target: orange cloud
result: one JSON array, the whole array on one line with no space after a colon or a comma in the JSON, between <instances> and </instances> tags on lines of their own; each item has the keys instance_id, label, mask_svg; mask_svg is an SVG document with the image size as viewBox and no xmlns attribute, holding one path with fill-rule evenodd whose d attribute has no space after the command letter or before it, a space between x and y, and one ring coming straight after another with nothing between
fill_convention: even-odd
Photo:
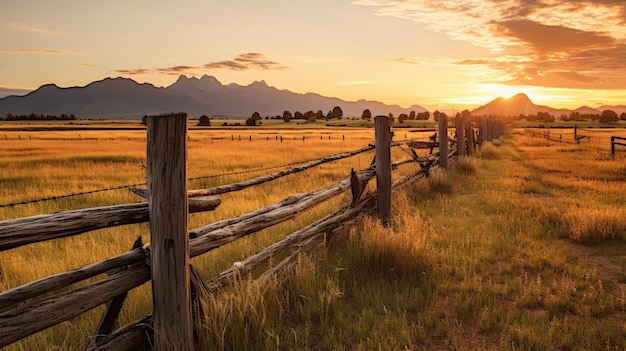
<instances>
[{"instance_id":1,"label":"orange cloud","mask_svg":"<svg viewBox=\"0 0 626 351\"><path fill-rule=\"evenodd\" d=\"M459 40L487 49L489 53L483 57L471 57L455 62L459 65L475 66L482 73L488 73L491 78L484 82L485 74L474 75L476 82L531 85L557 87L600 89L626 89L626 71L623 66L626 61L626 0L435 0L431 1L413 0L353 0L354 4L372 7L377 15L398 17L419 23L432 31L443 33L452 39ZM399 58L395 62L408 63L418 63L413 59Z\"/></svg>"},{"instance_id":2,"label":"orange cloud","mask_svg":"<svg viewBox=\"0 0 626 351\"><path fill-rule=\"evenodd\" d=\"M203 71L219 69L225 69L237 71L243 71L255 69L266 70L283 70L288 68L277 62L267 59L265 55L260 53L244 53L231 60L211 62L198 66L193 66L183 65L151 69L144 68L136 69L124 69L116 70L116 72L126 75L162 74L171 75L189 74L193 75Z\"/></svg>"},{"instance_id":3,"label":"orange cloud","mask_svg":"<svg viewBox=\"0 0 626 351\"><path fill-rule=\"evenodd\" d=\"M606 47L614 44L615 39L603 34L592 32L587 32L571 28L560 26L550 26L524 19L520 19L497 23L498 32L502 33L529 45L538 53L543 54L553 52L570 51L583 48L596 47Z\"/></svg>"}]
</instances>

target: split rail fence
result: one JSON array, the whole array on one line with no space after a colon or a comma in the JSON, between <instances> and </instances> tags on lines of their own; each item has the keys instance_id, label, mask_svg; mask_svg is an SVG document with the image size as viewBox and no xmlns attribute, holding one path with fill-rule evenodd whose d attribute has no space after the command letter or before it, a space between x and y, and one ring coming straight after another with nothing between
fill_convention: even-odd
<instances>
[{"instance_id":1,"label":"split rail fence","mask_svg":"<svg viewBox=\"0 0 626 351\"><path fill-rule=\"evenodd\" d=\"M158 350L176 349L193 350L193 305L197 299L207 299L209 295L232 282L236 273L251 271L276 253L294 247L298 248L257 278L262 279L282 272L297 260L298 255L317 246L325 237L361 213L376 211L383 222L388 224L391 219L391 190L426 176L433 167L447 168L449 162L458 156L471 155L482 142L497 138L506 132L501 121L480 120L476 126L468 121L457 121L455 137L450 139L447 118L440 118L439 138L435 135L427 142L410 140L393 144L389 119L385 116L375 117L375 143L358 150L335 155L241 182L208 189L186 190L187 116L182 113L147 117L147 189L130 189L147 198L146 202L78 210L11 220L0 221L0 252L38 242L76 235L101 228L144 222L150 223L150 244L142 244L139 239L129 252L98 262L31 282L0 293L0 347L4 347L30 335L68 320L103 304L107 307L89 345L88 350L133 350L153 347ZM217 195L246 188L325 163L366 152L375 149L374 160L369 168L354 172L338 183L311 193L297 194L276 203L237 217L188 230L188 213L213 210L221 204ZM331 214L293 233L208 280L204 280L190 263L190 259L263 229L293 218L301 212L349 190L353 193L351 203ZM116 321L128 291L152 280L153 312L115 330ZM420 166L407 177L392 183L391 170L406 163L416 163ZM411 158L391 161L391 146L402 147ZM364 195L365 185L376 176L376 190ZM105 278L76 287L72 285L105 273ZM431 149L426 156L419 157L414 149Z\"/></svg>"}]
</instances>

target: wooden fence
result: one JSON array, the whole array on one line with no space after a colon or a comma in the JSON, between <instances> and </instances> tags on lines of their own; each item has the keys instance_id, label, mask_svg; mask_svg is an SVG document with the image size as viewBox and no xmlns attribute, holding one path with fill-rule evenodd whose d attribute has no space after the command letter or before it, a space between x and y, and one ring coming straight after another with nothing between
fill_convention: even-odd
<instances>
[{"instance_id":1,"label":"wooden fence","mask_svg":"<svg viewBox=\"0 0 626 351\"><path fill-rule=\"evenodd\" d=\"M147 202L94 208L11 220L0 221L0 252L37 242L77 235L95 229L150 221L150 244L142 244L139 239L129 252L66 272L47 277L0 293L0 348L74 317L105 303L107 308L88 348L92 350L137 350L153 345L157 350L177 349L193 350L192 310L193 298L205 299L218 289L232 283L235 272L249 272L276 253L297 244L299 248L261 275L260 280L283 271L297 259L298 255L316 246L324 237L364 211L376 211L385 224L391 220L391 189L425 177L433 167L448 168L448 161L459 155L471 155L480 143L499 137L505 130L503 124L497 121L480 121L478 133L469 121L456 121L456 134L450 139L447 117L440 119L439 137L433 136L430 142L408 141L393 143L389 119L383 115L375 118L376 133L374 145L302 164L282 171L233 184L207 189L187 190L186 171L187 116L183 113L147 117L147 189L130 189L147 198ZM219 194L239 190L326 163L375 149L376 153L370 168L353 172L337 184L309 193L294 195L276 203L238 217L213 223L191 230L187 229L188 213L214 210L220 203ZM349 190L353 193L351 203L331 214L297 231L208 280L204 280L190 263L190 259L260 230L293 218L303 211ZM114 325L128 291L152 279L153 299L153 312L114 331ZM410 163L419 165L411 175L391 184L391 170L401 165ZM403 148L411 158L392 161L390 155L391 146ZM377 177L377 191L364 194L365 186L373 177ZM105 278L76 287L72 285L105 273ZM420 157L414 149L429 149L430 153ZM433 153L435 146L441 151Z\"/></svg>"},{"instance_id":2,"label":"wooden fence","mask_svg":"<svg viewBox=\"0 0 626 351\"><path fill-rule=\"evenodd\" d=\"M553 142L575 144L579 145L583 148L600 152L610 152L611 157L614 157L616 153L615 145L626 146L626 138L621 136L595 135L590 130L586 130L586 134L580 134L578 126L574 126L573 128L556 128L552 129L534 128L525 128L525 134L535 138L541 138Z\"/></svg>"},{"instance_id":3,"label":"wooden fence","mask_svg":"<svg viewBox=\"0 0 626 351\"><path fill-rule=\"evenodd\" d=\"M626 138L617 136L611 136L611 156L614 157L615 155L615 146L617 145L622 146L626 146Z\"/></svg>"}]
</instances>

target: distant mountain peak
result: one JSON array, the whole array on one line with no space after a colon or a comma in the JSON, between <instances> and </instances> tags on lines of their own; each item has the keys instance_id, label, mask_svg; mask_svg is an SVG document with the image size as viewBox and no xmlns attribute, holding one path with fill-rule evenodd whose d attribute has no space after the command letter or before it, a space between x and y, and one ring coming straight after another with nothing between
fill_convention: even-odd
<instances>
[{"instance_id":1,"label":"distant mountain peak","mask_svg":"<svg viewBox=\"0 0 626 351\"><path fill-rule=\"evenodd\" d=\"M173 84L186 82L190 79L185 75L180 75L177 80L177 81ZM192 78L194 78L193 75Z\"/></svg>"},{"instance_id":2,"label":"distant mountain peak","mask_svg":"<svg viewBox=\"0 0 626 351\"><path fill-rule=\"evenodd\" d=\"M249 85L247 86L254 87L269 87L265 80L260 80L262 81L255 81Z\"/></svg>"}]
</instances>

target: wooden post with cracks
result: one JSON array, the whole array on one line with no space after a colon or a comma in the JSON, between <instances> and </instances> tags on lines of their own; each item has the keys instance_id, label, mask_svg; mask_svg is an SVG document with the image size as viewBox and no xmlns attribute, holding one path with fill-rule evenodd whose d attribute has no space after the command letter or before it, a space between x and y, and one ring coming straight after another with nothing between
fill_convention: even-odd
<instances>
[{"instance_id":1,"label":"wooden post with cracks","mask_svg":"<svg viewBox=\"0 0 626 351\"><path fill-rule=\"evenodd\" d=\"M467 155L466 140L465 127L466 127L465 123L465 119L458 118L456 122L457 146L457 153L458 157L462 157Z\"/></svg>"},{"instance_id":2,"label":"wooden post with cracks","mask_svg":"<svg viewBox=\"0 0 626 351\"><path fill-rule=\"evenodd\" d=\"M186 171L187 145L187 113L179 113L147 117L147 179L151 242L151 262L154 317L154 342L155 350L193 350L193 334L191 308L189 240L187 217L188 217L188 205Z\"/></svg>"},{"instance_id":3,"label":"wooden post with cracks","mask_svg":"<svg viewBox=\"0 0 626 351\"><path fill-rule=\"evenodd\" d=\"M377 213L386 227L391 224L391 170L391 144L392 134L390 128L390 119L386 116L375 116L375 158L377 186Z\"/></svg>"}]
</instances>

